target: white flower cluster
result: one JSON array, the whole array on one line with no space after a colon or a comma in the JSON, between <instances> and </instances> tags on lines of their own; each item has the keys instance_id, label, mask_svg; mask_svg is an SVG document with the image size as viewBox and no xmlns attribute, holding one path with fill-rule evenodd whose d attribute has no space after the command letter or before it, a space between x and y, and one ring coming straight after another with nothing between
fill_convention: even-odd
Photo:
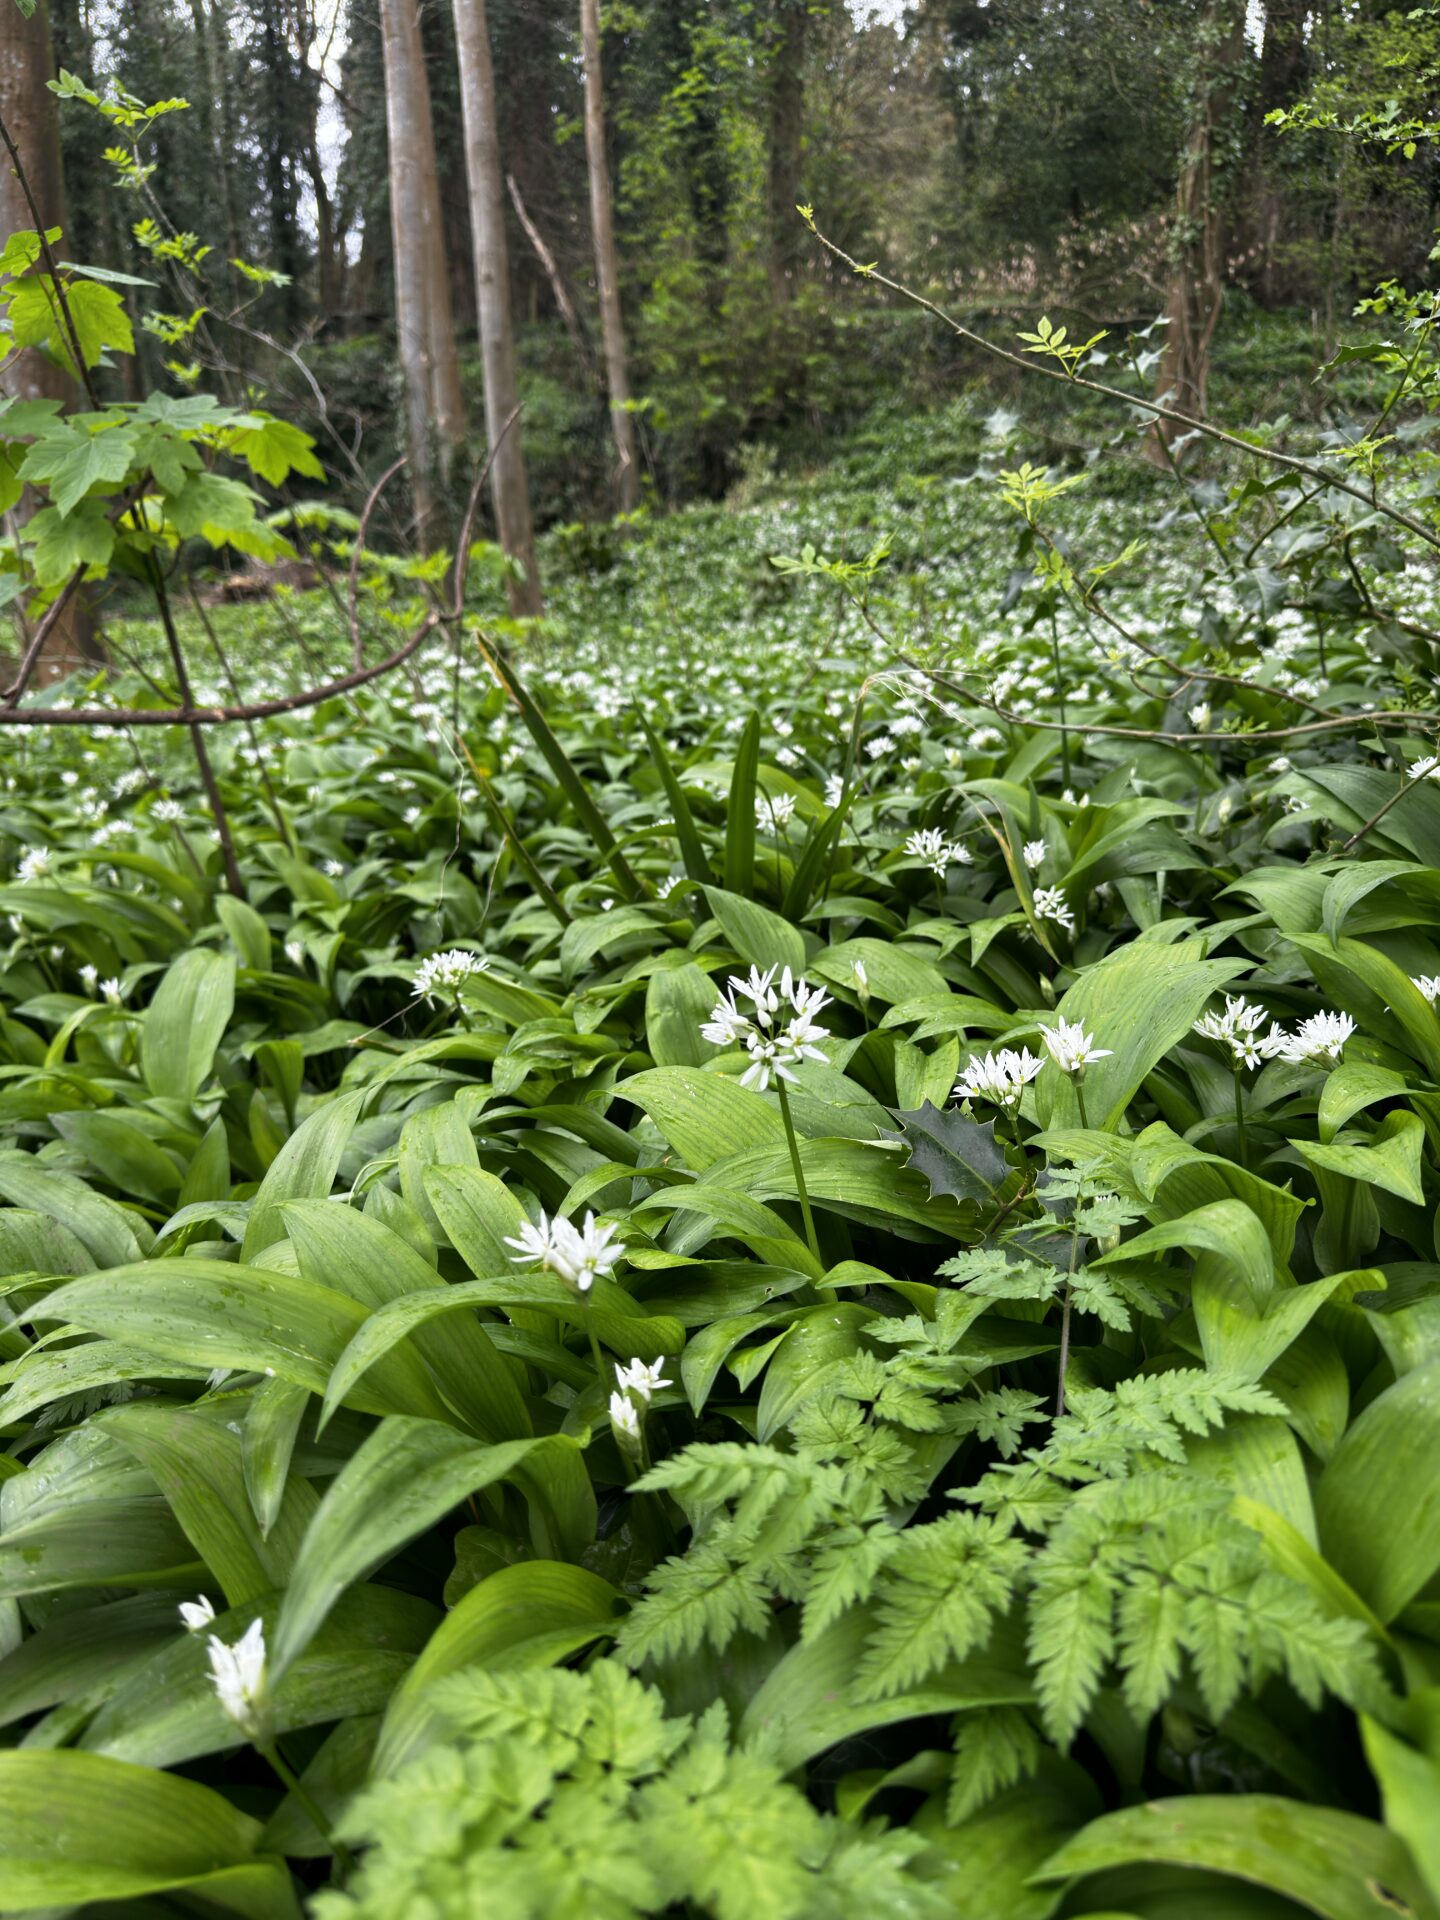
<instances>
[{"instance_id":1,"label":"white flower cluster","mask_svg":"<svg viewBox=\"0 0 1440 1920\"><path fill-rule=\"evenodd\" d=\"M1062 889L1058 887L1038 887L1033 892L1033 908L1037 918L1053 920L1069 933L1075 932L1075 920Z\"/></svg>"},{"instance_id":2,"label":"white flower cluster","mask_svg":"<svg viewBox=\"0 0 1440 1920\"><path fill-rule=\"evenodd\" d=\"M1236 1067L1253 1068L1272 1058L1282 1058L1297 1064L1312 1062L1333 1066L1340 1064L1344 1046L1356 1029L1353 1019L1345 1014L1326 1011L1304 1019L1292 1034L1272 1020L1268 1032L1261 1031L1269 1016L1264 1008L1239 996L1227 995L1224 1013L1209 1012L1194 1024L1193 1031L1202 1037L1215 1040L1227 1048Z\"/></svg>"},{"instance_id":3,"label":"white flower cluster","mask_svg":"<svg viewBox=\"0 0 1440 1920\"><path fill-rule=\"evenodd\" d=\"M542 1209L538 1224L524 1222L517 1237L506 1237L506 1244L518 1250L512 1257L514 1264L525 1266L537 1265L551 1272L580 1293L588 1293L597 1277L608 1275L625 1253L624 1244L616 1239L617 1229L611 1224L597 1224L593 1212L587 1212L581 1228L558 1216L550 1221Z\"/></svg>"},{"instance_id":4,"label":"white flower cluster","mask_svg":"<svg viewBox=\"0 0 1440 1920\"><path fill-rule=\"evenodd\" d=\"M1412 982L1431 1006L1440 1005L1440 975L1432 976L1412 976Z\"/></svg>"},{"instance_id":5,"label":"white flower cluster","mask_svg":"<svg viewBox=\"0 0 1440 1920\"><path fill-rule=\"evenodd\" d=\"M795 814L796 802L794 795L783 793L768 796L762 793L757 796L755 802L756 825L763 830L773 825L778 829L788 823Z\"/></svg>"},{"instance_id":6,"label":"white flower cluster","mask_svg":"<svg viewBox=\"0 0 1440 1920\"><path fill-rule=\"evenodd\" d=\"M211 1681L223 1712L243 1732L253 1739L261 1732L266 1695L267 1652L262 1619L256 1617L233 1647L212 1633L206 1638ZM209 1600L203 1596L197 1601L180 1603L179 1610L183 1624L192 1634L209 1626L217 1617Z\"/></svg>"},{"instance_id":7,"label":"white flower cluster","mask_svg":"<svg viewBox=\"0 0 1440 1920\"><path fill-rule=\"evenodd\" d=\"M787 965L776 982L777 967L762 971L752 966L748 980L730 976L728 993L718 1001L700 1035L713 1045L726 1048L744 1047L752 1059L739 1084L765 1091L773 1078L794 1082L796 1077L790 1069L804 1059L824 1061L826 1057L816 1043L828 1036L828 1029L816 1023L815 1016L831 999L824 990L795 978ZM742 1009L738 1003L741 997L750 1000L751 1009Z\"/></svg>"},{"instance_id":8,"label":"white flower cluster","mask_svg":"<svg viewBox=\"0 0 1440 1920\"><path fill-rule=\"evenodd\" d=\"M462 949L455 949L428 956L415 967L414 985L417 996L432 1000L442 993L456 993L466 979L488 970L490 962L485 957Z\"/></svg>"},{"instance_id":9,"label":"white flower cluster","mask_svg":"<svg viewBox=\"0 0 1440 1920\"><path fill-rule=\"evenodd\" d=\"M1092 1035L1086 1034L1082 1022L1068 1022L1060 1016L1056 1029L1041 1028L1040 1037L1055 1064L1066 1074L1080 1077L1088 1065L1112 1055L1112 1050L1095 1048Z\"/></svg>"},{"instance_id":10,"label":"white flower cluster","mask_svg":"<svg viewBox=\"0 0 1440 1920\"><path fill-rule=\"evenodd\" d=\"M1406 770L1406 779L1413 782L1423 779L1440 782L1440 755L1427 755L1410 764Z\"/></svg>"},{"instance_id":11,"label":"white flower cluster","mask_svg":"<svg viewBox=\"0 0 1440 1920\"><path fill-rule=\"evenodd\" d=\"M1044 1065L1044 1059L1023 1048L1019 1050L1004 1049L977 1057L972 1055L954 1087L953 1097L959 1100L983 1099L1011 1113L1018 1108L1024 1087L1036 1077Z\"/></svg>"},{"instance_id":12,"label":"white flower cluster","mask_svg":"<svg viewBox=\"0 0 1440 1920\"><path fill-rule=\"evenodd\" d=\"M971 864L973 857L967 847L960 843L949 841L938 827L914 831L905 842L904 851L910 857L921 860L940 878L944 878L950 866Z\"/></svg>"},{"instance_id":13,"label":"white flower cluster","mask_svg":"<svg viewBox=\"0 0 1440 1920\"><path fill-rule=\"evenodd\" d=\"M626 1366L616 1366L617 1389L610 1394L609 1415L618 1437L637 1446L640 1439L643 1409L648 1406L654 1393L673 1383L663 1374L664 1360L648 1363L636 1357ZM638 1396L640 1406L632 1396Z\"/></svg>"}]
</instances>

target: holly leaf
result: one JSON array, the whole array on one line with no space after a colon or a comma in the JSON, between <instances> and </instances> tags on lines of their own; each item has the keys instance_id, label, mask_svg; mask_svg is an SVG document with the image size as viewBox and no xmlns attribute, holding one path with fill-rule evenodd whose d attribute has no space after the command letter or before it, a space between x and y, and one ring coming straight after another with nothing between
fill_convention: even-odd
<instances>
[{"instance_id":1,"label":"holly leaf","mask_svg":"<svg viewBox=\"0 0 1440 1920\"><path fill-rule=\"evenodd\" d=\"M53 423L48 431L29 447L19 473L25 482L43 484L48 488L54 508L62 515L69 514L95 484L122 482L130 470L137 441L133 428L117 424L117 415L87 415Z\"/></svg>"},{"instance_id":2,"label":"holly leaf","mask_svg":"<svg viewBox=\"0 0 1440 1920\"><path fill-rule=\"evenodd\" d=\"M994 1122L978 1123L953 1110L942 1111L927 1100L918 1111L899 1115L902 1140L909 1150L909 1163L929 1181L932 1197L946 1195L982 1203L994 1203L1011 1171L996 1137Z\"/></svg>"}]
</instances>

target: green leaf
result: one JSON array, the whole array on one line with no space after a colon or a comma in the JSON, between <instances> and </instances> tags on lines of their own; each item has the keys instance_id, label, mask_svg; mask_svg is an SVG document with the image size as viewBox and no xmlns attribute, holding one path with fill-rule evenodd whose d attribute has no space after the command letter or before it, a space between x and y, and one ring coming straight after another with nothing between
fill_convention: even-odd
<instances>
[{"instance_id":1,"label":"green leaf","mask_svg":"<svg viewBox=\"0 0 1440 1920\"><path fill-rule=\"evenodd\" d=\"M465 1669L501 1666L507 1674L556 1663L611 1632L621 1610L621 1597L609 1583L590 1571L557 1562L533 1560L498 1570L469 1591L446 1617L391 1700L376 1748L372 1773L377 1778L394 1772L424 1744L435 1720L426 1696L449 1674Z\"/></svg>"},{"instance_id":2,"label":"green leaf","mask_svg":"<svg viewBox=\"0 0 1440 1920\"><path fill-rule=\"evenodd\" d=\"M226 430L224 441L227 449L246 462L253 472L273 486L279 488L293 471L307 478L323 480L326 472L314 453L314 439L290 422L262 413L245 416L244 422Z\"/></svg>"},{"instance_id":3,"label":"green leaf","mask_svg":"<svg viewBox=\"0 0 1440 1920\"><path fill-rule=\"evenodd\" d=\"M471 1494L505 1479L518 1483L530 1501L538 1548L578 1550L594 1536L594 1501L576 1442L559 1435L492 1446L481 1445L436 1422L398 1417L385 1420L348 1461L329 1490L304 1539L276 1626L271 1666L277 1676L303 1651L345 1588L364 1577Z\"/></svg>"},{"instance_id":4,"label":"green leaf","mask_svg":"<svg viewBox=\"0 0 1440 1920\"><path fill-rule=\"evenodd\" d=\"M322 1396L333 1367L367 1315L364 1308L348 1296L286 1273L187 1256L116 1268L71 1282L47 1296L33 1314L146 1348L169 1360L273 1373ZM354 1391L352 1405L373 1413L416 1412L442 1419L445 1410L417 1356L402 1352L385 1356Z\"/></svg>"},{"instance_id":5,"label":"green leaf","mask_svg":"<svg viewBox=\"0 0 1440 1920\"><path fill-rule=\"evenodd\" d=\"M48 1908L138 1897L185 1888L225 1910L255 1920L299 1920L300 1911L284 1861L257 1854L261 1825L207 1787L181 1777L74 1750L0 1752L0 1798L7 1815L0 1827L0 1880L9 1909Z\"/></svg>"},{"instance_id":6,"label":"green leaf","mask_svg":"<svg viewBox=\"0 0 1440 1920\"><path fill-rule=\"evenodd\" d=\"M233 1607L287 1582L301 1537L319 1502L307 1481L291 1480L269 1535L262 1535L251 1511L243 1476L240 1436L199 1412L143 1403L107 1410L94 1423L121 1443L151 1473L192 1545L218 1582Z\"/></svg>"},{"instance_id":7,"label":"green leaf","mask_svg":"<svg viewBox=\"0 0 1440 1920\"><path fill-rule=\"evenodd\" d=\"M1440 1458L1440 1361L1414 1368L1372 1401L1351 1425L1317 1483L1315 1505L1320 1542L1326 1558L1386 1624L1392 1622L1440 1570L1440 1477L1415 1465Z\"/></svg>"},{"instance_id":8,"label":"green leaf","mask_svg":"<svg viewBox=\"0 0 1440 1920\"><path fill-rule=\"evenodd\" d=\"M1110 1057L1087 1067L1084 1085L1086 1108L1092 1128L1116 1128L1132 1098L1154 1067L1175 1044L1184 1039L1212 996L1249 968L1249 960L1209 960L1199 957L1204 944L1195 940L1171 945L1140 937L1084 970L1059 1003L1056 1016L1082 1024L1097 1046L1111 1049ZM1080 1108L1071 1079L1049 1063L1034 1086L1036 1116L1042 1128L1076 1125Z\"/></svg>"},{"instance_id":9,"label":"green leaf","mask_svg":"<svg viewBox=\"0 0 1440 1920\"><path fill-rule=\"evenodd\" d=\"M1416 1114L1404 1111L1388 1114L1371 1140L1361 1143L1335 1141L1328 1145L1300 1140L1295 1143L1296 1150L1309 1165L1381 1189L1416 1205L1423 1205L1425 1196L1421 1178L1422 1156L1426 1137L1424 1123Z\"/></svg>"},{"instance_id":10,"label":"green leaf","mask_svg":"<svg viewBox=\"0 0 1440 1920\"><path fill-rule=\"evenodd\" d=\"M168 969L146 1013L141 1036L142 1072L153 1095L191 1102L211 1073L216 1050L229 1022L234 1006L236 963L231 956L196 947L181 955Z\"/></svg>"},{"instance_id":11,"label":"green leaf","mask_svg":"<svg viewBox=\"0 0 1440 1920\"><path fill-rule=\"evenodd\" d=\"M797 975L803 974L806 966L806 949L804 937L791 923L769 909L733 891L707 886L703 890L711 911L729 942L744 961L763 970L776 966L787 966Z\"/></svg>"},{"instance_id":12,"label":"green leaf","mask_svg":"<svg viewBox=\"0 0 1440 1920\"><path fill-rule=\"evenodd\" d=\"M451 1293L432 1266L394 1231L352 1209L323 1202L299 1202L286 1205L283 1216L305 1276L322 1285L335 1285L373 1309L388 1311L406 1300L420 1304L420 1315L405 1324L416 1352L429 1368L444 1397L477 1433L490 1440L522 1437L531 1433L531 1421L510 1364L495 1349L480 1322L470 1314L451 1315L443 1328L429 1328L427 1306L435 1312ZM342 1355L326 1394L323 1418L327 1420L344 1394L336 1392L336 1380L359 1378L346 1361L380 1316L376 1311Z\"/></svg>"},{"instance_id":13,"label":"green leaf","mask_svg":"<svg viewBox=\"0 0 1440 1920\"><path fill-rule=\"evenodd\" d=\"M135 451L136 435L132 428L114 424L112 416L87 416L93 421L110 422L92 428L73 420L59 423L31 446L20 468L21 476L27 483L47 487L57 513L68 517L92 485L118 483L128 475Z\"/></svg>"},{"instance_id":14,"label":"green leaf","mask_svg":"<svg viewBox=\"0 0 1440 1920\"><path fill-rule=\"evenodd\" d=\"M752 712L741 736L734 763L727 812L724 864L725 889L732 895L746 899L753 892L760 735L760 718L758 712Z\"/></svg>"},{"instance_id":15,"label":"green leaf","mask_svg":"<svg viewBox=\"0 0 1440 1920\"><path fill-rule=\"evenodd\" d=\"M631 1076L614 1089L618 1096L641 1107L688 1167L701 1171L746 1149L785 1140L784 1125L778 1111L765 1097L719 1074L685 1067L664 1067Z\"/></svg>"},{"instance_id":16,"label":"green leaf","mask_svg":"<svg viewBox=\"0 0 1440 1920\"><path fill-rule=\"evenodd\" d=\"M698 883L708 883L713 877L686 795L662 742L647 720L640 716L640 723L653 761L660 776L674 821L676 835L687 877Z\"/></svg>"},{"instance_id":17,"label":"green leaf","mask_svg":"<svg viewBox=\"0 0 1440 1920\"><path fill-rule=\"evenodd\" d=\"M365 1102L365 1092L351 1092L331 1099L309 1116L286 1142L268 1170L253 1201L241 1254L242 1261L248 1262L285 1235L281 1207L293 1200L325 1198L330 1193L342 1155Z\"/></svg>"},{"instance_id":18,"label":"green leaf","mask_svg":"<svg viewBox=\"0 0 1440 1920\"><path fill-rule=\"evenodd\" d=\"M1036 1877L1043 1881L1070 1881L1087 1874L1140 1864L1165 1863L1227 1874L1283 1895L1323 1920L1394 1920L1397 1898L1407 1903L1416 1920L1435 1920L1436 1910L1403 1844L1376 1823L1345 1812L1261 1794L1228 1794L1153 1801L1100 1816L1049 1858Z\"/></svg>"}]
</instances>

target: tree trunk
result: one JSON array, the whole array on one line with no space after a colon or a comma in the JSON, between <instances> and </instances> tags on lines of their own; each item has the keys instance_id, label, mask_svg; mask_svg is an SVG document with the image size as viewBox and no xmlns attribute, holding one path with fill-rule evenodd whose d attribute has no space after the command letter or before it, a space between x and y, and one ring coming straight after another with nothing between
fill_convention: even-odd
<instances>
[{"instance_id":1,"label":"tree trunk","mask_svg":"<svg viewBox=\"0 0 1440 1920\"><path fill-rule=\"evenodd\" d=\"M491 483L498 533L503 550L523 568L523 579L509 583L511 610L519 617L539 616L543 611L520 423L516 421L500 443L500 435L519 404L512 324L503 183L496 118L493 67L484 0L453 0L471 212L477 306L483 366L487 441L494 454Z\"/></svg>"},{"instance_id":2,"label":"tree trunk","mask_svg":"<svg viewBox=\"0 0 1440 1920\"><path fill-rule=\"evenodd\" d=\"M0 11L0 115L16 147L44 227L64 227L64 197L56 98L46 86L54 74L46 0L40 0L28 20L12 2ZM104 662L93 611L83 592L75 592L47 639L35 671L38 681L54 681L79 667ZM71 377L33 348L10 356L0 375L0 390L15 399L58 399L68 406L78 397ZM0 155L0 236L35 227L20 178ZM36 507L28 491L17 512L21 524Z\"/></svg>"},{"instance_id":3,"label":"tree trunk","mask_svg":"<svg viewBox=\"0 0 1440 1920\"><path fill-rule=\"evenodd\" d=\"M440 543L445 518L443 489L465 428L444 251L430 102L415 0L379 0L385 75L397 339L404 391L410 479L418 540L426 549Z\"/></svg>"},{"instance_id":4,"label":"tree trunk","mask_svg":"<svg viewBox=\"0 0 1440 1920\"><path fill-rule=\"evenodd\" d=\"M616 496L621 513L632 513L639 504L640 480L619 286L618 259L614 236L610 180L606 145L598 0L581 0L581 24L584 71L585 133L597 284L611 418L617 453Z\"/></svg>"},{"instance_id":5,"label":"tree trunk","mask_svg":"<svg viewBox=\"0 0 1440 1920\"><path fill-rule=\"evenodd\" d=\"M1234 105L1238 63L1244 50L1243 12L1230 0L1218 0L1207 12L1197 38L1204 66L1197 89L1195 115L1180 163L1172 241L1174 254L1166 313L1167 325L1156 394L1178 411L1199 419L1206 411L1210 352L1224 299L1224 183L1220 177L1218 150ZM1158 464L1167 464L1167 445L1178 433L1159 422L1151 431L1149 455Z\"/></svg>"},{"instance_id":6,"label":"tree trunk","mask_svg":"<svg viewBox=\"0 0 1440 1920\"><path fill-rule=\"evenodd\" d=\"M792 299L804 228L795 209L801 193L801 164L804 100L804 60L808 21L808 0L781 0L778 38L770 76L768 176L770 273L772 290L778 303Z\"/></svg>"}]
</instances>

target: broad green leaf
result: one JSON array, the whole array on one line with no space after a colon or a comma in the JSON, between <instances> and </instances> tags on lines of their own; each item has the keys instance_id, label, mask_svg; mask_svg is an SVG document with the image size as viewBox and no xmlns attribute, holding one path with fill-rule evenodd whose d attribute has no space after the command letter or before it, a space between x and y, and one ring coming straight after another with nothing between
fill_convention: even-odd
<instances>
[{"instance_id":1,"label":"broad green leaf","mask_svg":"<svg viewBox=\"0 0 1440 1920\"><path fill-rule=\"evenodd\" d=\"M1396 1898L1408 1903L1415 1920L1435 1920L1435 1908L1403 1844L1378 1824L1347 1812L1261 1794L1225 1794L1157 1800L1103 1815L1047 1859L1037 1877L1045 1881L1071 1881L1087 1874L1143 1863L1165 1863L1220 1872L1275 1891L1324 1920L1394 1920Z\"/></svg>"},{"instance_id":2,"label":"broad green leaf","mask_svg":"<svg viewBox=\"0 0 1440 1920\"><path fill-rule=\"evenodd\" d=\"M741 736L734 764L727 809L724 860L725 889L733 896L747 898L753 890L760 734L760 715L752 711Z\"/></svg>"},{"instance_id":3,"label":"broad green leaf","mask_svg":"<svg viewBox=\"0 0 1440 1920\"><path fill-rule=\"evenodd\" d=\"M703 890L711 911L728 941L744 962L763 970L788 966L797 977L805 972L806 948L804 937L793 925L771 910L735 891L705 885Z\"/></svg>"},{"instance_id":4,"label":"broad green leaf","mask_svg":"<svg viewBox=\"0 0 1440 1920\"><path fill-rule=\"evenodd\" d=\"M700 1172L747 1149L785 1140L784 1127L778 1109L762 1095L718 1074L674 1065L636 1074L622 1082L615 1090L620 1097L642 1108L686 1165Z\"/></svg>"},{"instance_id":5,"label":"broad green leaf","mask_svg":"<svg viewBox=\"0 0 1440 1920\"><path fill-rule=\"evenodd\" d=\"M285 1235L281 1207L293 1200L325 1198L330 1193L342 1156L367 1096L362 1092L351 1092L332 1099L311 1114L285 1143L268 1170L253 1202L240 1258L246 1263Z\"/></svg>"},{"instance_id":6,"label":"broad green leaf","mask_svg":"<svg viewBox=\"0 0 1440 1920\"><path fill-rule=\"evenodd\" d=\"M268 1536L280 1513L299 1427L312 1398L307 1388L277 1376L263 1382L253 1394L245 1416L241 1436L242 1472L247 1493L262 1539Z\"/></svg>"},{"instance_id":7,"label":"broad green leaf","mask_svg":"<svg viewBox=\"0 0 1440 1920\"><path fill-rule=\"evenodd\" d=\"M1425 1202L1420 1170L1425 1138L1424 1124L1417 1114L1403 1111L1389 1114L1369 1141L1296 1142L1296 1150L1309 1165L1378 1188L1419 1206Z\"/></svg>"},{"instance_id":8,"label":"broad green leaf","mask_svg":"<svg viewBox=\"0 0 1440 1920\"><path fill-rule=\"evenodd\" d=\"M0 1753L0 1801L7 1813L0 1827L0 1887L11 1911L127 1899L183 1888L246 1920L299 1920L300 1910L284 1862L257 1853L261 1824L233 1807L223 1796L193 1781L89 1752L20 1750Z\"/></svg>"},{"instance_id":9,"label":"broad green leaf","mask_svg":"<svg viewBox=\"0 0 1440 1920\"><path fill-rule=\"evenodd\" d=\"M384 1420L341 1470L307 1530L277 1623L272 1654L274 1672L279 1676L308 1644L341 1594L470 1495L505 1479L515 1482L528 1497L538 1550L577 1551L594 1537L594 1499L576 1442L560 1434L487 1447L433 1421L397 1417Z\"/></svg>"},{"instance_id":10,"label":"broad green leaf","mask_svg":"<svg viewBox=\"0 0 1440 1920\"><path fill-rule=\"evenodd\" d=\"M377 1778L393 1772L425 1742L433 1718L425 1697L436 1682L461 1669L498 1665L508 1673L554 1664L608 1633L620 1610L620 1597L609 1583L585 1569L557 1562L532 1560L495 1572L465 1595L444 1620L392 1698L376 1748L372 1771Z\"/></svg>"},{"instance_id":11,"label":"broad green leaf","mask_svg":"<svg viewBox=\"0 0 1440 1920\"><path fill-rule=\"evenodd\" d=\"M1440 1361L1413 1369L1371 1402L1352 1424L1317 1483L1315 1502L1320 1542L1324 1555L1388 1625L1440 1570L1440 1478L1415 1466L1440 1457Z\"/></svg>"},{"instance_id":12,"label":"broad green leaf","mask_svg":"<svg viewBox=\"0 0 1440 1920\"><path fill-rule=\"evenodd\" d=\"M191 1102L211 1073L217 1047L233 1012L236 968L234 957L197 947L181 955L168 969L146 1013L142 1030L142 1069L151 1094Z\"/></svg>"},{"instance_id":13,"label":"broad green leaf","mask_svg":"<svg viewBox=\"0 0 1440 1920\"><path fill-rule=\"evenodd\" d=\"M364 1308L350 1297L289 1274L187 1256L115 1269L73 1281L47 1296L36 1314L148 1349L168 1360L274 1373L322 1396L336 1361L367 1316ZM417 1357L401 1353L384 1357L355 1391L353 1404L367 1412L412 1411L443 1418L444 1408Z\"/></svg>"},{"instance_id":14,"label":"broad green leaf","mask_svg":"<svg viewBox=\"0 0 1440 1920\"><path fill-rule=\"evenodd\" d=\"M1097 1048L1109 1048L1111 1056L1088 1067L1083 1088L1090 1125L1101 1130L1115 1128L1145 1078L1172 1047L1185 1038L1210 999L1249 967L1246 960L1215 960L1199 957L1202 942L1168 945L1140 937L1084 970L1056 1007L1057 1017L1082 1024ZM1042 1128L1073 1126L1079 1121L1079 1106L1071 1079L1048 1064L1033 1086L1037 1119Z\"/></svg>"},{"instance_id":15,"label":"broad green leaf","mask_svg":"<svg viewBox=\"0 0 1440 1920\"><path fill-rule=\"evenodd\" d=\"M296 1202L283 1208L283 1217L306 1278L344 1290L372 1309L383 1309L404 1298L443 1299L449 1291L426 1259L388 1228L350 1208L323 1202ZM425 1316L409 1325L415 1351L429 1368L442 1394L474 1431L488 1439L516 1438L529 1434L532 1424L510 1364L497 1352L474 1314L451 1314L443 1327L430 1327ZM327 1418L335 1404L332 1381L325 1404Z\"/></svg>"}]
</instances>

